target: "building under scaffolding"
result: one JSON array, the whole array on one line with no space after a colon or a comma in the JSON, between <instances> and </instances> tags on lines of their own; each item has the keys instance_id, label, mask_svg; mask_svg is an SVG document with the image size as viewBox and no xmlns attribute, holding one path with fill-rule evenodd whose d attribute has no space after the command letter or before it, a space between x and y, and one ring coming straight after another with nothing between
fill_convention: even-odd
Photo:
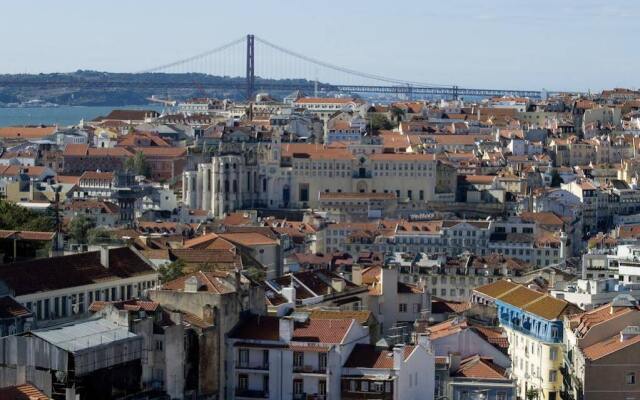
<instances>
[{"instance_id":1,"label":"building under scaffolding","mask_svg":"<svg viewBox=\"0 0 640 400\"><path fill-rule=\"evenodd\" d=\"M143 338L130 332L127 327L105 319L90 319L92 320L58 326L0 339L0 386L10 386L30 382L54 399L110 399L139 391L141 385Z\"/></svg>"}]
</instances>

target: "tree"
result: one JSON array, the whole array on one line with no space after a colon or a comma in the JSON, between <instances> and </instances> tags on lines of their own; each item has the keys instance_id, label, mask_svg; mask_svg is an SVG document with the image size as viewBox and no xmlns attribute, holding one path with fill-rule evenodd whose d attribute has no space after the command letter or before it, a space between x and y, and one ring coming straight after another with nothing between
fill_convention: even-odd
<instances>
[{"instance_id":1,"label":"tree","mask_svg":"<svg viewBox=\"0 0 640 400\"><path fill-rule=\"evenodd\" d=\"M527 390L525 396L527 400L537 400L539 396L538 391L538 390L532 387Z\"/></svg>"},{"instance_id":2,"label":"tree","mask_svg":"<svg viewBox=\"0 0 640 400\"><path fill-rule=\"evenodd\" d=\"M145 155L141 152L136 152L134 156L127 159L125 163L125 169L134 173L137 175L142 175L146 177L150 176L151 169L146 161Z\"/></svg>"},{"instance_id":3,"label":"tree","mask_svg":"<svg viewBox=\"0 0 640 400\"><path fill-rule=\"evenodd\" d=\"M89 244L94 244L107 243L113 240L112 234L108 230L101 228L93 228L88 231L87 236Z\"/></svg>"},{"instance_id":4,"label":"tree","mask_svg":"<svg viewBox=\"0 0 640 400\"><path fill-rule=\"evenodd\" d=\"M68 229L68 234L71 239L76 243L88 243L88 234L91 229L95 227L94 221L88 217L84 215L80 215L75 217L70 221Z\"/></svg>"},{"instance_id":5,"label":"tree","mask_svg":"<svg viewBox=\"0 0 640 400\"><path fill-rule=\"evenodd\" d=\"M391 115L396 121L397 123L401 123L400 122L405 115L406 111L396 106L394 106L389 109Z\"/></svg>"},{"instance_id":6,"label":"tree","mask_svg":"<svg viewBox=\"0 0 640 400\"><path fill-rule=\"evenodd\" d=\"M0 229L11 230L50 231L55 230L55 222L50 213L37 213L26 208L16 205L5 200L0 200Z\"/></svg>"},{"instance_id":7,"label":"tree","mask_svg":"<svg viewBox=\"0 0 640 400\"><path fill-rule=\"evenodd\" d=\"M372 131L383 130L389 130L395 128L391 121L385 116L380 114L373 114L370 118L369 124Z\"/></svg>"},{"instance_id":8,"label":"tree","mask_svg":"<svg viewBox=\"0 0 640 400\"><path fill-rule=\"evenodd\" d=\"M551 173L551 181L550 186L553 187L560 187L563 182L562 178L561 177L556 169L553 169Z\"/></svg>"},{"instance_id":9,"label":"tree","mask_svg":"<svg viewBox=\"0 0 640 400\"><path fill-rule=\"evenodd\" d=\"M178 260L162 266L158 270L161 282L164 283L171 281L183 275L183 270L187 264L182 260L178 259Z\"/></svg>"}]
</instances>

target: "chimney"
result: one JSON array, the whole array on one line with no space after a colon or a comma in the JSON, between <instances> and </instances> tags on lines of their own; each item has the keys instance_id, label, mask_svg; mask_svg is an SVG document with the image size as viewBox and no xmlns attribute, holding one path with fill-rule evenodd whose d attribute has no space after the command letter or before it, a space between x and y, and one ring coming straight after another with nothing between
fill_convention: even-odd
<instances>
[{"instance_id":1,"label":"chimney","mask_svg":"<svg viewBox=\"0 0 640 400\"><path fill-rule=\"evenodd\" d=\"M283 287L282 290L281 294L286 298L288 303L292 303L295 308L296 298L296 291L294 287L293 286L289 286L287 287Z\"/></svg>"},{"instance_id":2,"label":"chimney","mask_svg":"<svg viewBox=\"0 0 640 400\"><path fill-rule=\"evenodd\" d=\"M417 335L417 344L427 350L430 350L431 348L430 340L428 335L424 333L420 333L418 334Z\"/></svg>"},{"instance_id":3,"label":"chimney","mask_svg":"<svg viewBox=\"0 0 640 400\"><path fill-rule=\"evenodd\" d=\"M627 327L623 329L620 333L620 342L625 342L623 341L629 340L640 334L640 326L627 326Z\"/></svg>"},{"instance_id":4,"label":"chimney","mask_svg":"<svg viewBox=\"0 0 640 400\"><path fill-rule=\"evenodd\" d=\"M198 278L195 276L191 276L184 281L184 292L187 293L194 293L198 292L198 289L200 285L199 282Z\"/></svg>"},{"instance_id":5,"label":"chimney","mask_svg":"<svg viewBox=\"0 0 640 400\"><path fill-rule=\"evenodd\" d=\"M109 248L105 245L104 245L100 247L100 262L103 267L107 269L109 269L110 260L109 259Z\"/></svg>"},{"instance_id":6,"label":"chimney","mask_svg":"<svg viewBox=\"0 0 640 400\"><path fill-rule=\"evenodd\" d=\"M454 372L458 370L460 366L461 358L460 353L456 352L454 353L450 353L449 355L450 371Z\"/></svg>"},{"instance_id":7,"label":"chimney","mask_svg":"<svg viewBox=\"0 0 640 400\"><path fill-rule=\"evenodd\" d=\"M210 304L206 304L203 308L202 312L203 318L204 321L209 324L213 324L214 322L214 309Z\"/></svg>"},{"instance_id":8,"label":"chimney","mask_svg":"<svg viewBox=\"0 0 640 400\"><path fill-rule=\"evenodd\" d=\"M393 347L393 369L396 370L400 370L402 365L402 363L404 360L404 344L400 344Z\"/></svg>"},{"instance_id":9,"label":"chimney","mask_svg":"<svg viewBox=\"0 0 640 400\"><path fill-rule=\"evenodd\" d=\"M345 282L343 279L337 278L332 278L331 281L331 286L335 292L342 293L345 289Z\"/></svg>"},{"instance_id":10,"label":"chimney","mask_svg":"<svg viewBox=\"0 0 640 400\"><path fill-rule=\"evenodd\" d=\"M359 265L353 265L352 268L352 281L357 285L362 285L362 267Z\"/></svg>"},{"instance_id":11,"label":"chimney","mask_svg":"<svg viewBox=\"0 0 640 400\"><path fill-rule=\"evenodd\" d=\"M239 294L241 290L241 274L240 269L241 268L237 267L235 269L235 289L237 294Z\"/></svg>"},{"instance_id":12,"label":"chimney","mask_svg":"<svg viewBox=\"0 0 640 400\"><path fill-rule=\"evenodd\" d=\"M292 340L294 328L294 319L286 317L279 318L279 336L280 340L288 343Z\"/></svg>"}]
</instances>

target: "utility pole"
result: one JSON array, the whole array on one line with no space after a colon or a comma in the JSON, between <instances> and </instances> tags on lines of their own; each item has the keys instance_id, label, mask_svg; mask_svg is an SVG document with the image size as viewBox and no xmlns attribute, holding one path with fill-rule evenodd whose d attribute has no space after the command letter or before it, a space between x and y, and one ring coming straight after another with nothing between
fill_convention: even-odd
<instances>
[{"instance_id":1,"label":"utility pole","mask_svg":"<svg viewBox=\"0 0 640 400\"><path fill-rule=\"evenodd\" d=\"M246 81L247 97L247 101L251 101L255 88L255 80L254 55L255 57L254 48L254 34L248 34L246 44L247 42L246 59Z\"/></svg>"}]
</instances>

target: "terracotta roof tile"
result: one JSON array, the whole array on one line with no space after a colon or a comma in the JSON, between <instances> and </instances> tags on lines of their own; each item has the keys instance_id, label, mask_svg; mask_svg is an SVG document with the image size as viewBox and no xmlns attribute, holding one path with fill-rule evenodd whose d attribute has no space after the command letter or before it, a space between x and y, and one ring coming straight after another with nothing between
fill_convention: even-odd
<instances>
[{"instance_id":1,"label":"terracotta roof tile","mask_svg":"<svg viewBox=\"0 0 640 400\"><path fill-rule=\"evenodd\" d=\"M349 356L344 366L347 368L359 368L382 369L393 369L393 351L386 350L382 350L373 345L365 344L356 344ZM405 360L409 357L414 350L416 346L405 346L403 350L403 355Z\"/></svg>"},{"instance_id":2,"label":"terracotta roof tile","mask_svg":"<svg viewBox=\"0 0 640 400\"><path fill-rule=\"evenodd\" d=\"M31 384L21 384L21 385L5 387L0 389L0 399L7 400L46 400L51 399L36 387Z\"/></svg>"},{"instance_id":3,"label":"terracotta roof tile","mask_svg":"<svg viewBox=\"0 0 640 400\"><path fill-rule=\"evenodd\" d=\"M625 340L621 340L621 335L619 334L613 336L589 346L588 346L583 349L584 357L590 360L597 360L636 344L640 343L640 335L636 335Z\"/></svg>"}]
</instances>

